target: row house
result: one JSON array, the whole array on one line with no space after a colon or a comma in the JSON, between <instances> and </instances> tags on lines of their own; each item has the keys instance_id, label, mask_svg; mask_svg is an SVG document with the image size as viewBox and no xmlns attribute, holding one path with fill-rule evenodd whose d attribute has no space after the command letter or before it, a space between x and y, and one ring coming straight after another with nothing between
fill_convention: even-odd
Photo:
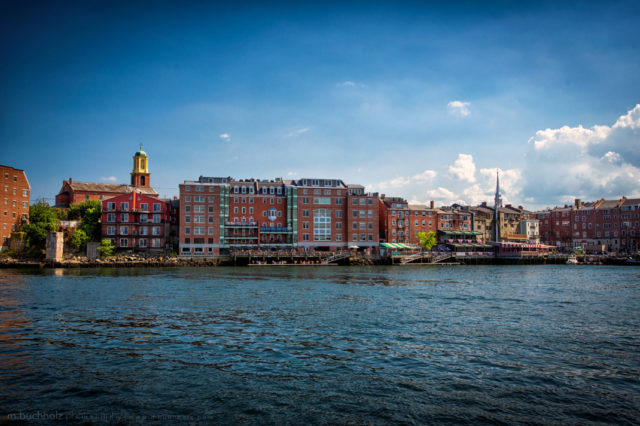
<instances>
[{"instance_id":1,"label":"row house","mask_svg":"<svg viewBox=\"0 0 640 426\"><path fill-rule=\"evenodd\" d=\"M133 192L116 196L102 202L102 236L111 240L116 247L139 250L160 249L165 249L169 230L171 209L169 201L164 201L148 195Z\"/></svg>"},{"instance_id":2,"label":"row house","mask_svg":"<svg viewBox=\"0 0 640 426\"><path fill-rule=\"evenodd\" d=\"M435 208L432 200L429 205L410 204L401 197L387 197L383 195L380 200L380 240L390 243L398 243L415 245L419 244L418 232L423 232L427 233L431 231L472 231L472 213L456 207Z\"/></svg>"},{"instance_id":3,"label":"row house","mask_svg":"<svg viewBox=\"0 0 640 426\"><path fill-rule=\"evenodd\" d=\"M0 251L9 248L11 233L15 231L24 223L28 222L30 199L30 186L24 170L18 169L12 167L0 165L0 180L1 184L2 200L0 212Z\"/></svg>"},{"instance_id":4,"label":"row house","mask_svg":"<svg viewBox=\"0 0 640 426\"><path fill-rule=\"evenodd\" d=\"M603 246L606 251L615 252L621 251L630 252L637 251L640 247L640 199L629 199L623 197L618 200L606 200L602 199L595 202L583 203L580 199L576 199L573 206L567 206L533 213L540 222L540 232L541 238L545 243L555 245L560 248L583 247L588 250L601 251Z\"/></svg>"},{"instance_id":5,"label":"row house","mask_svg":"<svg viewBox=\"0 0 640 426\"><path fill-rule=\"evenodd\" d=\"M234 179L230 177L201 177L196 181L186 181L180 185L180 229L179 234L180 256L208 256L221 254L237 248L288 249L332 251L354 248L376 252L379 246L378 211L378 194L366 194L361 185L348 185L337 179L311 179L285 180L278 178L272 180L248 179Z\"/></svg>"}]
</instances>

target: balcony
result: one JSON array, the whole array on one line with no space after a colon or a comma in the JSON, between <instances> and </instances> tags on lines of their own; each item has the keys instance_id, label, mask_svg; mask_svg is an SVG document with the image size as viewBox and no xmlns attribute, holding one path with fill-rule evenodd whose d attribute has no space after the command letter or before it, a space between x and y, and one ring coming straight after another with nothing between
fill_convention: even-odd
<instances>
[{"instance_id":1,"label":"balcony","mask_svg":"<svg viewBox=\"0 0 640 426\"><path fill-rule=\"evenodd\" d=\"M237 222L227 221L226 223L225 221L225 226L236 227L246 227L244 228L253 227L257 227L259 223L255 222Z\"/></svg>"},{"instance_id":2,"label":"balcony","mask_svg":"<svg viewBox=\"0 0 640 426\"><path fill-rule=\"evenodd\" d=\"M260 227L260 232L263 233L291 233L293 232L292 228L288 227L266 227L262 226L264 227Z\"/></svg>"}]
</instances>

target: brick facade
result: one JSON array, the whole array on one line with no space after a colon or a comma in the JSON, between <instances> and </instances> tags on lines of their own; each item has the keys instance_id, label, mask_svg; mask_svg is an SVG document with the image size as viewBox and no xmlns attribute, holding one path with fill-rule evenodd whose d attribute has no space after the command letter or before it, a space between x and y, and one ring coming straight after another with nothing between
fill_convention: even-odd
<instances>
[{"instance_id":1,"label":"brick facade","mask_svg":"<svg viewBox=\"0 0 640 426\"><path fill-rule=\"evenodd\" d=\"M0 251L9 247L9 240L12 232L18 229L21 224L28 222L31 190L24 170L14 168L0 165L0 180L1 184L0 189L2 196L0 200Z\"/></svg>"},{"instance_id":2,"label":"brick facade","mask_svg":"<svg viewBox=\"0 0 640 426\"><path fill-rule=\"evenodd\" d=\"M180 185L180 254L184 256L207 256L223 254L234 249L282 249L336 251L345 250L351 245L370 252L377 252L379 243L379 223L377 194L366 194L363 187L356 185L347 185L336 179L263 180L249 179L238 180L228 177L200 177L198 181L186 181ZM203 219L206 225L201 225Z\"/></svg>"},{"instance_id":3,"label":"brick facade","mask_svg":"<svg viewBox=\"0 0 640 426\"><path fill-rule=\"evenodd\" d=\"M170 219L170 201L165 201L143 194L133 192L129 194L122 194L102 202L102 237L111 239L115 246L119 248L128 248L140 251L155 249L165 249L167 241Z\"/></svg>"}]
</instances>

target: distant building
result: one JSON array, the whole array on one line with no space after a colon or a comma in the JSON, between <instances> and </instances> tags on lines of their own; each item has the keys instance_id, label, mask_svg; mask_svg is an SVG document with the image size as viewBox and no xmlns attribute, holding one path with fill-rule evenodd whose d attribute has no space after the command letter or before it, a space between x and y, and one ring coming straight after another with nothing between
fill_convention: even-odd
<instances>
[{"instance_id":1,"label":"distant building","mask_svg":"<svg viewBox=\"0 0 640 426\"><path fill-rule=\"evenodd\" d=\"M122 194L102 201L102 237L111 239L115 246L119 248L128 248L140 251L155 249L165 249L169 233L170 219L170 202L136 192L132 192L128 194Z\"/></svg>"},{"instance_id":2,"label":"distant building","mask_svg":"<svg viewBox=\"0 0 640 426\"><path fill-rule=\"evenodd\" d=\"M148 155L141 149L133 155L133 169L131 173L131 184L115 184L97 183L79 182L75 181L71 178L64 180L60 191L56 196L56 207L66 208L70 206L70 204L79 203L86 200L98 200L102 201L123 194L127 194L135 191L139 193L154 197L158 197L158 193L150 187L150 174L148 168Z\"/></svg>"},{"instance_id":3,"label":"distant building","mask_svg":"<svg viewBox=\"0 0 640 426\"><path fill-rule=\"evenodd\" d=\"M379 244L378 195L366 193L361 185L348 185L338 179L311 179L285 180L278 178L273 180L245 179L236 180L230 177L201 177L196 181L186 181L180 185L179 238L180 256L210 256L228 252L235 249L256 249L269 250L283 249L333 251L351 249L377 253Z\"/></svg>"},{"instance_id":4,"label":"distant building","mask_svg":"<svg viewBox=\"0 0 640 426\"><path fill-rule=\"evenodd\" d=\"M1 240L0 251L7 249L9 245L10 236L13 231L17 230L20 225L28 221L30 200L30 186L24 170L18 169L12 167L0 165L0 177L2 197L0 207L0 236Z\"/></svg>"}]
</instances>

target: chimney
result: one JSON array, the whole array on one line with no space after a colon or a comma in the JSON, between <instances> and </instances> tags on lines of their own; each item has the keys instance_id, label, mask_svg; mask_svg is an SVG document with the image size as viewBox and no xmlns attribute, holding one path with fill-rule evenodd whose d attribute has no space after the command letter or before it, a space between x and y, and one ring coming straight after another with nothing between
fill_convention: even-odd
<instances>
[{"instance_id":1,"label":"chimney","mask_svg":"<svg viewBox=\"0 0 640 426\"><path fill-rule=\"evenodd\" d=\"M380 197L381 200L384 200L385 198L385 194L381 194Z\"/></svg>"},{"instance_id":2,"label":"chimney","mask_svg":"<svg viewBox=\"0 0 640 426\"><path fill-rule=\"evenodd\" d=\"M484 200L481 204L482 207L487 207L487 202L485 201Z\"/></svg>"},{"instance_id":3,"label":"chimney","mask_svg":"<svg viewBox=\"0 0 640 426\"><path fill-rule=\"evenodd\" d=\"M70 185L72 182L73 182L71 176L68 181Z\"/></svg>"},{"instance_id":4,"label":"chimney","mask_svg":"<svg viewBox=\"0 0 640 426\"><path fill-rule=\"evenodd\" d=\"M512 208L512 205L511 204L507 204L506 207L507 208Z\"/></svg>"},{"instance_id":5,"label":"chimney","mask_svg":"<svg viewBox=\"0 0 640 426\"><path fill-rule=\"evenodd\" d=\"M518 208L519 210L523 210L523 206L519 205Z\"/></svg>"},{"instance_id":6,"label":"chimney","mask_svg":"<svg viewBox=\"0 0 640 426\"><path fill-rule=\"evenodd\" d=\"M430 202L430 209L434 209L434 202L432 199Z\"/></svg>"}]
</instances>

